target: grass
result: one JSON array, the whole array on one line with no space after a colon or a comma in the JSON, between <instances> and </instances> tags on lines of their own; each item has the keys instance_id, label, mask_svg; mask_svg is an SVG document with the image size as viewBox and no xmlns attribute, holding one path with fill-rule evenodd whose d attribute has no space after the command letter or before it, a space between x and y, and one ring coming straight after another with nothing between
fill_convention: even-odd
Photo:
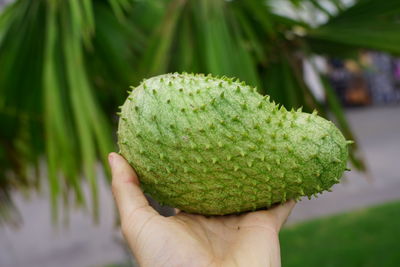
<instances>
[{"instance_id":1,"label":"grass","mask_svg":"<svg viewBox=\"0 0 400 267\"><path fill-rule=\"evenodd\" d=\"M351 212L310 221L293 226L288 227L283 230L280 237L281 244L282 267L288 267L294 266L321 267L335 266L348 267L373 267L378 266L383 267L400 266L400 202L395 202Z\"/></svg>"}]
</instances>

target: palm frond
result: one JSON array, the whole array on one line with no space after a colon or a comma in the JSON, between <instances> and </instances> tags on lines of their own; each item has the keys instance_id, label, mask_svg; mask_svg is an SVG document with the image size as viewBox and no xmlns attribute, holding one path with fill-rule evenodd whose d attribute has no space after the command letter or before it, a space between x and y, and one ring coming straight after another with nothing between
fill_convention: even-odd
<instances>
[{"instance_id":1,"label":"palm frond","mask_svg":"<svg viewBox=\"0 0 400 267\"><path fill-rule=\"evenodd\" d=\"M85 49L90 49L92 37L95 30L92 1L81 1L73 0L68 2L50 1L17 1L8 7L1 19L0 65L3 70L0 75L0 93L2 101L0 105L0 114L5 117L10 117L8 127L9 133L5 132L2 141L6 142L2 147L8 155L17 154L9 161L14 162L4 170L1 177L6 177L5 173L9 167L14 170L20 178L25 177L25 168L31 164L37 165L40 155L46 154L49 186L53 213L57 218L58 200L62 192L74 192L75 200L78 204L84 204L85 200L82 191L82 183L79 178L81 168L91 187L95 215L97 211L97 186L95 167L98 156L104 161L107 153L113 149L111 129L102 109L99 105L87 72L85 62ZM15 32L22 33L14 36Z\"/></svg>"},{"instance_id":2,"label":"palm frond","mask_svg":"<svg viewBox=\"0 0 400 267\"><path fill-rule=\"evenodd\" d=\"M317 108L324 117L330 110L346 137L352 138L352 133L341 107L325 78L321 76L328 105L317 100L304 80L302 62L315 53L351 57L361 48L382 50L400 55L400 2L396 0L360 0L350 7L346 7L341 0L320 1L308 0L289 0L296 8L303 9L305 4L330 19L318 27L306 21L275 14L269 1L256 0L236 1L214 0L162 0L144 1L122 0L80 0L58 1L16 0L0 14L0 119L2 127L0 134L0 197L8 200L10 187L40 187L40 176L47 176L54 218L61 203L93 204L93 211L96 216L98 192L95 167L98 160L104 163L107 153L115 149L112 132L115 125L117 107L125 97L126 88L149 76L174 71L198 72L237 77L258 88L260 93L267 94L289 109L303 106L307 112ZM352 162L358 169L364 169L363 163L355 146L352 151ZM89 184L92 200L86 199L82 189L82 184ZM48 173L39 173L39 162L45 158ZM329 2L333 8L327 8L324 2Z\"/></svg>"},{"instance_id":3,"label":"palm frond","mask_svg":"<svg viewBox=\"0 0 400 267\"><path fill-rule=\"evenodd\" d=\"M312 48L317 48L316 51L320 53L324 53L324 47L329 43L337 48L334 52L344 48L351 48L355 49L360 48L372 49L390 52L396 54L400 54L400 21L400 2L396 0L389 0L385 1L375 0L363 0L358 2L354 5L333 17L325 24L311 31L307 38ZM326 51L331 53L331 50Z\"/></svg>"}]
</instances>

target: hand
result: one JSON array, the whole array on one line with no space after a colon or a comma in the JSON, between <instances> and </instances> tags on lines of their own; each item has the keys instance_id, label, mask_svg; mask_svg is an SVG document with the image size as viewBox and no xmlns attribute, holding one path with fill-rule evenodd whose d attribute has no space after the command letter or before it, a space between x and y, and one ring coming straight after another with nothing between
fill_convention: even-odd
<instances>
[{"instance_id":1,"label":"hand","mask_svg":"<svg viewBox=\"0 0 400 267\"><path fill-rule=\"evenodd\" d=\"M112 174L112 187L121 219L121 225L123 234L140 265L153 267L164 266L251 266L280 266L280 251L278 235L280 228L287 218L295 204L292 200L268 210L259 211L236 215L207 217L180 212L176 215L171 217L164 217L158 214L149 204L140 188L137 175L124 158L115 153L110 153L109 158Z\"/></svg>"}]
</instances>

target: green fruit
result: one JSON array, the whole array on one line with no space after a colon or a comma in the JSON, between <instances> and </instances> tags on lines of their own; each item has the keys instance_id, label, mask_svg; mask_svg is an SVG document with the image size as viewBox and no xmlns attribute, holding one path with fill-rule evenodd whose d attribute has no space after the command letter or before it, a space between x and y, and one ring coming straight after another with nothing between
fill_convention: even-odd
<instances>
[{"instance_id":1,"label":"green fruit","mask_svg":"<svg viewBox=\"0 0 400 267\"><path fill-rule=\"evenodd\" d=\"M134 89L122 107L118 133L120 152L135 169L139 176L143 190L161 203L192 213L211 215L221 215L263 208L292 199L314 195L328 189L338 182L346 166L348 154L347 142L333 123L314 114L309 114L298 111L289 111L269 101L269 97L263 97L253 88L231 79L200 75L178 74L167 74L147 79Z\"/></svg>"}]
</instances>

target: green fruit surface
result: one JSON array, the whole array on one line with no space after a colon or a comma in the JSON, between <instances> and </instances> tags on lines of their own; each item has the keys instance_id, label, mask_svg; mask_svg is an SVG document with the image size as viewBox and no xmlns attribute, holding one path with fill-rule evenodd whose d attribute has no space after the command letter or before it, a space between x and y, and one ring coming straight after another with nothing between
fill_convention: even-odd
<instances>
[{"instance_id":1,"label":"green fruit surface","mask_svg":"<svg viewBox=\"0 0 400 267\"><path fill-rule=\"evenodd\" d=\"M348 144L341 133L332 123L319 116L298 111L289 111L271 102L249 86L231 79L200 75L180 74L167 74L145 80L133 90L122 107L118 133L120 152L135 169L139 176L143 190L161 203L178 208L186 212L208 215L223 215L269 207L274 204L301 197L314 195L330 188L337 182L346 168L348 153Z\"/></svg>"}]
</instances>

